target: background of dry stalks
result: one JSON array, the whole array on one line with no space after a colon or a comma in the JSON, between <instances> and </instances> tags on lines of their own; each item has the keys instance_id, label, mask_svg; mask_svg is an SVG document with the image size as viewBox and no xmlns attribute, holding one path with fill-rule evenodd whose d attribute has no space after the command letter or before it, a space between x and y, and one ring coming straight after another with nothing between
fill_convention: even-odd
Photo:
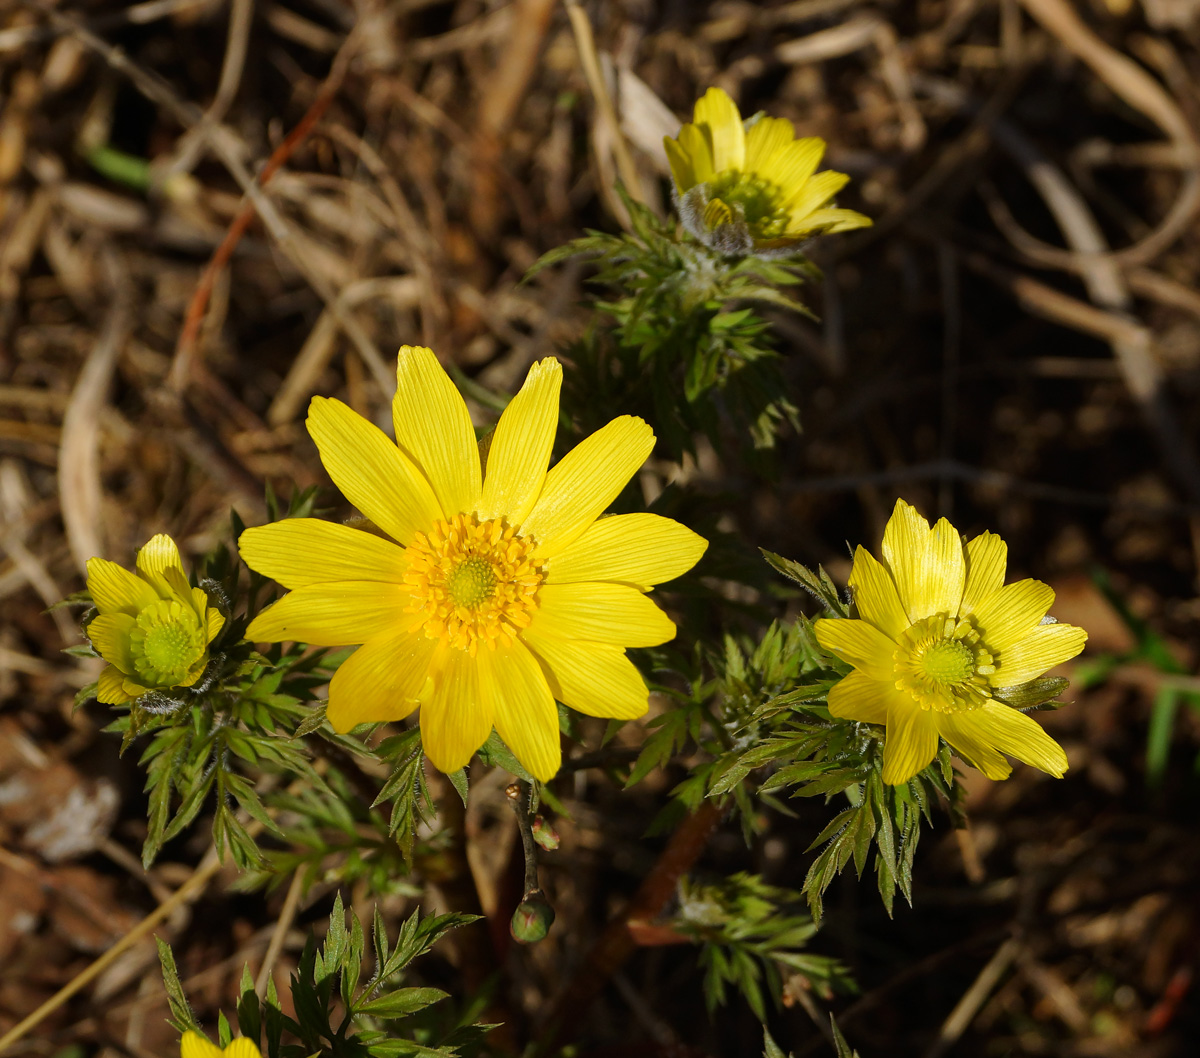
<instances>
[{"instance_id":1,"label":"background of dry stalks","mask_svg":"<svg viewBox=\"0 0 1200 1058\"><path fill-rule=\"evenodd\" d=\"M338 395L369 416L383 410L392 354L401 342L431 344L485 386L503 390L581 326L581 268L550 270L523 288L517 281L539 254L591 226L615 230L621 214L610 188L619 171L660 208L668 191L660 143L710 83L830 141L829 163L855 177L843 202L877 217L875 229L814 248L827 279L808 294L823 323L777 321L806 432L785 442L780 483L739 498L735 525L750 542L847 574L844 540L874 543L897 493L973 532L988 526L1007 536L1014 573L1042 576L1059 590L1058 617L1090 628L1089 656L1131 649L1134 636L1088 579L1090 567L1106 568L1127 605L1170 642L1186 674L1198 655L1200 276L1200 5L1193 0L835 0L589 3L573 15L555 0L145 0L136 4L3 2L0 20L0 1032L33 1009L193 874L207 838L176 842L147 876L135 861L145 817L134 755L120 762L95 704L71 716L70 699L93 671L58 652L78 637L69 613L44 608L81 585L80 564L93 553L124 561L152 532L168 530L194 555L222 540L230 504L260 520L264 478L283 490L324 480L301 423L310 394ZM955 836L943 817L918 854L915 907L886 920L869 883L835 885L819 948L851 961L864 993L837 1004L843 1029L864 1055L1166 1055L1195 1053L1198 860L1195 714L1181 709L1161 790L1146 791L1146 728L1156 694L1197 683L1138 661L1045 720L1073 765L1059 784L1025 768L1001 785L968 776L973 831ZM503 956L513 1010L535 1019L559 984L561 968L646 868L655 845L639 838L650 797L576 788L578 820L549 864L560 919L547 943ZM642 952L581 1018L620 1055L751 1055L758 1029L737 1000L710 1024L687 969L692 952L674 948ZM276 974L293 963L306 926L326 916L331 894L318 888L302 904L227 895L224 874L164 925L199 1009L230 1008L243 961L256 969L273 934L283 941ZM139 942L11 1052L35 1055L170 1055L175 1049L151 942ZM810 809L746 853L734 831L719 833L706 862L753 867L778 884L799 884L816 818ZM470 856L485 908L514 843L499 780L479 782L467 820ZM571 26L588 15L621 132L595 103ZM804 1006L790 1001L772 1024L798 1056L827 1052ZM690 471L716 491L746 488L709 448Z\"/></svg>"}]
</instances>

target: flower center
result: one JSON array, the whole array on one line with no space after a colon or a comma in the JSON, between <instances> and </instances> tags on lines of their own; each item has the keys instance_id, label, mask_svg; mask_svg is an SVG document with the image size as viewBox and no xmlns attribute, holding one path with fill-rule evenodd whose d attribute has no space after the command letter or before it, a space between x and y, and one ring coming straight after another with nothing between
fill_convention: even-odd
<instances>
[{"instance_id":1,"label":"flower center","mask_svg":"<svg viewBox=\"0 0 1200 1058\"><path fill-rule=\"evenodd\" d=\"M494 650L497 643L510 644L520 630L528 626L538 604L536 595L545 575L542 564L530 558L536 542L520 535L502 519L480 520L472 514L459 514L447 521L439 521L428 534L417 534L406 550L409 563L404 579L413 596L406 612L417 614L424 634L475 654L481 642Z\"/></svg>"},{"instance_id":2,"label":"flower center","mask_svg":"<svg viewBox=\"0 0 1200 1058\"><path fill-rule=\"evenodd\" d=\"M134 665L140 678L149 686L180 686L205 655L206 645L198 617L194 611L177 601L160 600L138 613L135 626L130 633L130 648Z\"/></svg>"},{"instance_id":3,"label":"flower center","mask_svg":"<svg viewBox=\"0 0 1200 1058\"><path fill-rule=\"evenodd\" d=\"M970 620L935 615L914 624L904 633L894 654L895 686L910 693L923 709L951 713L974 710L990 698L987 679L995 670L993 660Z\"/></svg>"},{"instance_id":4,"label":"flower center","mask_svg":"<svg viewBox=\"0 0 1200 1058\"><path fill-rule=\"evenodd\" d=\"M780 208L782 193L778 186L758 174L730 169L716 175L710 186L710 205L704 220L712 226L718 223L727 223L742 218L757 236L774 236L783 234L790 217ZM713 204L717 204L717 211L713 213Z\"/></svg>"}]
</instances>

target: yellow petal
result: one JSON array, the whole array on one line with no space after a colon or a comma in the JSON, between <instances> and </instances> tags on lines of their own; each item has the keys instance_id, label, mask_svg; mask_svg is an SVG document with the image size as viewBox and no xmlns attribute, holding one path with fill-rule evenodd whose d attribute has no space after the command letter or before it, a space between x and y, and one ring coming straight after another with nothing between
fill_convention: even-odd
<instances>
[{"instance_id":1,"label":"yellow petal","mask_svg":"<svg viewBox=\"0 0 1200 1058\"><path fill-rule=\"evenodd\" d=\"M823 648L860 670L873 680L886 681L895 679L894 655L897 648L895 643L870 623L862 620L825 618L815 621L814 628L817 640Z\"/></svg>"},{"instance_id":2,"label":"yellow petal","mask_svg":"<svg viewBox=\"0 0 1200 1058\"><path fill-rule=\"evenodd\" d=\"M628 583L644 590L655 584L674 579L693 567L706 550L708 542L678 522L649 512L604 517L592 523L575 542L551 559L547 567L547 583L568 583L584 581L612 581Z\"/></svg>"},{"instance_id":3,"label":"yellow petal","mask_svg":"<svg viewBox=\"0 0 1200 1058\"><path fill-rule=\"evenodd\" d=\"M799 196L817 168L825 152L826 144L823 139L816 137L806 137L792 142L779 149L766 166L759 167L763 176L780 189L783 204L785 208Z\"/></svg>"},{"instance_id":4,"label":"yellow petal","mask_svg":"<svg viewBox=\"0 0 1200 1058\"><path fill-rule=\"evenodd\" d=\"M993 781L1007 779L1013 769L1006 758L999 752L974 720L980 710L956 714L943 714L938 721L940 735L972 766Z\"/></svg>"},{"instance_id":5,"label":"yellow petal","mask_svg":"<svg viewBox=\"0 0 1200 1058\"><path fill-rule=\"evenodd\" d=\"M997 670L989 680L992 686L999 687L1015 686L1040 676L1053 667L1074 657L1082 650L1088 634L1080 627L1062 624L1049 624L1036 627L1031 634L1000 653L997 659Z\"/></svg>"},{"instance_id":6,"label":"yellow petal","mask_svg":"<svg viewBox=\"0 0 1200 1058\"><path fill-rule=\"evenodd\" d=\"M431 350L424 347L402 346L399 352L397 367L397 389L393 402L393 419L397 444L424 472L431 484L446 517L475 509L481 494L481 471L478 445L465 401Z\"/></svg>"},{"instance_id":7,"label":"yellow petal","mask_svg":"<svg viewBox=\"0 0 1200 1058\"><path fill-rule=\"evenodd\" d=\"M910 623L899 598L895 583L887 570L864 548L860 546L855 550L849 584L860 617L874 626L893 640L909 627Z\"/></svg>"},{"instance_id":8,"label":"yellow petal","mask_svg":"<svg viewBox=\"0 0 1200 1058\"><path fill-rule=\"evenodd\" d=\"M290 590L316 583L350 580L400 583L407 565L404 549L372 533L339 524L311 518L290 518L278 522L245 530L237 541L242 560L259 574L272 578Z\"/></svg>"},{"instance_id":9,"label":"yellow petal","mask_svg":"<svg viewBox=\"0 0 1200 1058\"><path fill-rule=\"evenodd\" d=\"M962 615L969 615L979 603L1003 586L1007 561L1007 545L996 533L984 532L965 544L966 568L965 586L960 611Z\"/></svg>"},{"instance_id":10,"label":"yellow petal","mask_svg":"<svg viewBox=\"0 0 1200 1058\"><path fill-rule=\"evenodd\" d=\"M404 631L370 640L360 647L337 669L330 684L327 717L336 731L343 733L361 723L399 720L409 715L418 704L417 698L427 679L436 642L419 631Z\"/></svg>"},{"instance_id":11,"label":"yellow petal","mask_svg":"<svg viewBox=\"0 0 1200 1058\"><path fill-rule=\"evenodd\" d=\"M785 119L764 116L755 121L746 134L745 167L747 172L755 172L776 183L776 155L795 141L795 129L791 122Z\"/></svg>"},{"instance_id":12,"label":"yellow petal","mask_svg":"<svg viewBox=\"0 0 1200 1058\"><path fill-rule=\"evenodd\" d=\"M183 1035L180 1045L181 1058L222 1058L223 1051L207 1039L194 1031L188 1031Z\"/></svg>"},{"instance_id":13,"label":"yellow petal","mask_svg":"<svg viewBox=\"0 0 1200 1058\"><path fill-rule=\"evenodd\" d=\"M946 520L942 518L931 531L927 522L913 507L899 499L884 532L882 549L884 560L896 584L901 602L912 623L937 613L956 616L961 601L965 574L965 567L961 537Z\"/></svg>"},{"instance_id":14,"label":"yellow petal","mask_svg":"<svg viewBox=\"0 0 1200 1058\"><path fill-rule=\"evenodd\" d=\"M420 723L424 752L437 769L445 773L451 773L465 766L479 747L488 739L493 725L492 706L482 685L480 657L489 651L482 649L474 659L467 651L441 645L436 652L432 665L432 686L422 700Z\"/></svg>"},{"instance_id":15,"label":"yellow petal","mask_svg":"<svg viewBox=\"0 0 1200 1058\"><path fill-rule=\"evenodd\" d=\"M1056 777L1061 778L1068 768L1068 761L1060 745L1031 717L1013 708L997 703L987 702L979 709L953 717L962 728L969 730L981 741L991 745L1000 751Z\"/></svg>"},{"instance_id":16,"label":"yellow petal","mask_svg":"<svg viewBox=\"0 0 1200 1058\"><path fill-rule=\"evenodd\" d=\"M684 193L698 182L695 176L695 171L691 156L681 145L678 141L665 135L663 143L675 185L680 194Z\"/></svg>"},{"instance_id":17,"label":"yellow petal","mask_svg":"<svg viewBox=\"0 0 1200 1058\"><path fill-rule=\"evenodd\" d=\"M98 678L96 697L101 704L123 704L129 701L132 696L126 692L124 685L124 674L113 665L109 663L101 672Z\"/></svg>"},{"instance_id":18,"label":"yellow petal","mask_svg":"<svg viewBox=\"0 0 1200 1058\"><path fill-rule=\"evenodd\" d=\"M849 175L832 170L826 170L816 174L806 181L785 205L791 214L794 223L802 223L807 216L826 204L837 192L849 182Z\"/></svg>"},{"instance_id":19,"label":"yellow petal","mask_svg":"<svg viewBox=\"0 0 1200 1058\"><path fill-rule=\"evenodd\" d=\"M224 625L225 619L218 609L211 607L207 609L205 617L206 625L206 635L205 644L210 644L220 631Z\"/></svg>"},{"instance_id":20,"label":"yellow petal","mask_svg":"<svg viewBox=\"0 0 1200 1058\"><path fill-rule=\"evenodd\" d=\"M87 561L87 586L94 602L101 613L114 613L121 612L135 615L142 609L158 601L159 596L147 582L117 564L94 556Z\"/></svg>"},{"instance_id":21,"label":"yellow petal","mask_svg":"<svg viewBox=\"0 0 1200 1058\"><path fill-rule=\"evenodd\" d=\"M1002 587L981 601L974 609L973 622L980 633L984 644L993 655L1001 654L1018 641L1028 636L1039 624L1054 600L1055 594L1052 588L1037 580L1027 579Z\"/></svg>"},{"instance_id":22,"label":"yellow petal","mask_svg":"<svg viewBox=\"0 0 1200 1058\"><path fill-rule=\"evenodd\" d=\"M865 723L886 724L889 704L898 693L892 683L874 680L857 670L850 673L831 688L828 697L828 707L833 716Z\"/></svg>"},{"instance_id":23,"label":"yellow petal","mask_svg":"<svg viewBox=\"0 0 1200 1058\"><path fill-rule=\"evenodd\" d=\"M578 444L549 471L537 502L522 524L522 533L537 540L536 558L548 558L562 551L577 539L612 502L649 456L654 444L654 432L641 418L621 415Z\"/></svg>"},{"instance_id":24,"label":"yellow petal","mask_svg":"<svg viewBox=\"0 0 1200 1058\"><path fill-rule=\"evenodd\" d=\"M884 750L883 781L891 786L905 783L930 763L938 752L938 732L933 713L920 708L916 703L912 701L911 706L897 707L893 704L888 713L886 738Z\"/></svg>"},{"instance_id":25,"label":"yellow petal","mask_svg":"<svg viewBox=\"0 0 1200 1058\"><path fill-rule=\"evenodd\" d=\"M444 515L429 483L411 460L379 429L338 400L314 396L309 409L307 427L319 450L322 462L333 481L352 504L377 526L405 546L417 532L427 531Z\"/></svg>"},{"instance_id":26,"label":"yellow petal","mask_svg":"<svg viewBox=\"0 0 1200 1058\"><path fill-rule=\"evenodd\" d=\"M562 373L557 359L547 358L532 366L524 384L502 414L494 432L488 454L487 469L478 511L481 518L508 517L510 524L520 525L533 507L543 487L556 431Z\"/></svg>"},{"instance_id":27,"label":"yellow petal","mask_svg":"<svg viewBox=\"0 0 1200 1058\"><path fill-rule=\"evenodd\" d=\"M246 636L250 642L273 642L292 641L325 646L356 645L412 627L414 615L405 613L405 607L413 601L410 591L403 586L373 582L344 582L336 584L309 585L290 592L256 617L247 629Z\"/></svg>"},{"instance_id":28,"label":"yellow petal","mask_svg":"<svg viewBox=\"0 0 1200 1058\"><path fill-rule=\"evenodd\" d=\"M558 771L561 761L558 713L548 683L537 660L523 644L515 641L512 645L479 650L480 688L484 702L490 704L495 730L521 764L537 779L547 782Z\"/></svg>"},{"instance_id":29,"label":"yellow petal","mask_svg":"<svg viewBox=\"0 0 1200 1058\"><path fill-rule=\"evenodd\" d=\"M649 647L669 641L675 634L675 625L646 595L631 586L615 583L586 582L573 584L544 584L538 593L539 605L530 627L539 633L566 639L579 639L627 647Z\"/></svg>"},{"instance_id":30,"label":"yellow petal","mask_svg":"<svg viewBox=\"0 0 1200 1058\"><path fill-rule=\"evenodd\" d=\"M166 568L172 567L182 570L182 561L177 545L171 537L165 534L157 534L139 550L136 561L137 568L146 575L162 574Z\"/></svg>"},{"instance_id":31,"label":"yellow petal","mask_svg":"<svg viewBox=\"0 0 1200 1058\"><path fill-rule=\"evenodd\" d=\"M835 234L873 226L872 218L853 210L831 207L815 210L804 215L794 214L788 228L789 235L818 234Z\"/></svg>"},{"instance_id":32,"label":"yellow petal","mask_svg":"<svg viewBox=\"0 0 1200 1058\"><path fill-rule=\"evenodd\" d=\"M620 646L565 639L540 634L532 627L520 636L543 664L551 691L556 699L578 712L597 717L631 719L644 715L648 708L649 692L640 674Z\"/></svg>"},{"instance_id":33,"label":"yellow petal","mask_svg":"<svg viewBox=\"0 0 1200 1058\"><path fill-rule=\"evenodd\" d=\"M685 186L676 184L683 193L695 184L710 182L715 174L711 145L704 133L695 124L686 124L681 128L678 138L678 142L681 153L685 155L690 162L692 182Z\"/></svg>"},{"instance_id":34,"label":"yellow petal","mask_svg":"<svg viewBox=\"0 0 1200 1058\"><path fill-rule=\"evenodd\" d=\"M232 1040L223 1052L223 1058L262 1058L258 1046L250 1039L246 1037L239 1037Z\"/></svg>"},{"instance_id":35,"label":"yellow petal","mask_svg":"<svg viewBox=\"0 0 1200 1058\"><path fill-rule=\"evenodd\" d=\"M134 617L124 613L100 614L90 622L87 631L87 636L95 650L108 662L127 674L135 672L135 668L130 648L129 636L136 624Z\"/></svg>"},{"instance_id":36,"label":"yellow petal","mask_svg":"<svg viewBox=\"0 0 1200 1058\"><path fill-rule=\"evenodd\" d=\"M742 170L745 160L745 133L743 121L736 105L726 92L716 87L708 89L704 96L694 105L694 123L698 126L707 126L706 131L711 142L715 172L731 169Z\"/></svg>"}]
</instances>

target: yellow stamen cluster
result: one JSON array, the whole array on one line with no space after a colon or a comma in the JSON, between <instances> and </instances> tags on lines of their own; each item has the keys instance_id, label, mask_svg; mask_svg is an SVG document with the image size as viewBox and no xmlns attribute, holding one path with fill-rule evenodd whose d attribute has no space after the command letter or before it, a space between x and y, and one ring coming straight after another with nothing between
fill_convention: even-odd
<instances>
[{"instance_id":1,"label":"yellow stamen cluster","mask_svg":"<svg viewBox=\"0 0 1200 1058\"><path fill-rule=\"evenodd\" d=\"M180 685L194 666L201 660L208 646L197 613L177 600L159 600L139 612L129 635L130 653L139 678L150 686L169 686Z\"/></svg>"},{"instance_id":2,"label":"yellow stamen cluster","mask_svg":"<svg viewBox=\"0 0 1200 1058\"><path fill-rule=\"evenodd\" d=\"M544 578L543 565L530 557L536 542L520 535L501 518L480 521L472 514L459 514L447 521L439 521L428 534L417 533L407 549L409 564L403 579L414 596L406 611L420 615L422 629L429 638L442 639L474 656L481 642L494 649L497 643L510 644L521 629L527 628L538 605L537 592Z\"/></svg>"},{"instance_id":3,"label":"yellow stamen cluster","mask_svg":"<svg viewBox=\"0 0 1200 1058\"><path fill-rule=\"evenodd\" d=\"M946 713L970 711L980 707L991 697L987 679L995 670L992 656L981 642L978 633L968 618L952 618L939 613L909 627L903 634L894 655L896 687L911 694L922 709Z\"/></svg>"}]
</instances>

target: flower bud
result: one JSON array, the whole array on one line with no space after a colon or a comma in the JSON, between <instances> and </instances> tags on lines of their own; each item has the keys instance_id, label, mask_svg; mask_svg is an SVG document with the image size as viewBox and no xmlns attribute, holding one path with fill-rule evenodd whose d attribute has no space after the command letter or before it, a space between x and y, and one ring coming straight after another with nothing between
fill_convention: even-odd
<instances>
[{"instance_id":1,"label":"flower bud","mask_svg":"<svg viewBox=\"0 0 1200 1058\"><path fill-rule=\"evenodd\" d=\"M535 842L544 850L551 851L558 849L560 842L560 837L556 830L539 814L534 817L532 824L532 835Z\"/></svg>"},{"instance_id":2,"label":"flower bud","mask_svg":"<svg viewBox=\"0 0 1200 1058\"><path fill-rule=\"evenodd\" d=\"M540 890L533 890L527 894L513 914L510 925L510 933L517 942L524 944L533 944L545 938L555 918L555 911Z\"/></svg>"}]
</instances>

